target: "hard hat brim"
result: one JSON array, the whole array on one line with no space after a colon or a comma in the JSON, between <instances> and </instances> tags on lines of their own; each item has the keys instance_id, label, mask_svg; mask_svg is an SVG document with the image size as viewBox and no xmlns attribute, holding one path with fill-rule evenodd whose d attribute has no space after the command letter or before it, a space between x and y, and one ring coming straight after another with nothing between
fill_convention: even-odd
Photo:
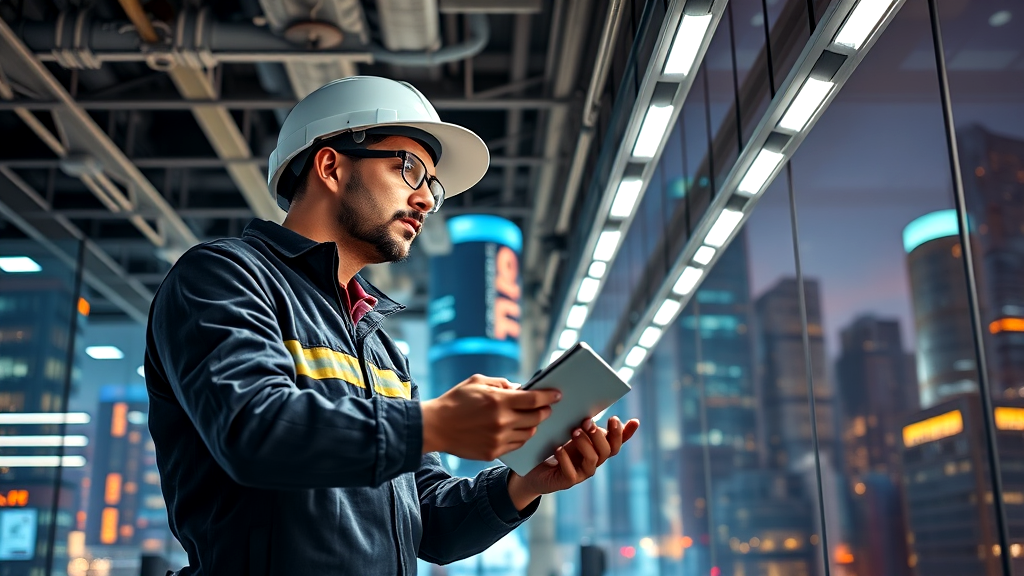
<instances>
[{"instance_id":1,"label":"hard hat brim","mask_svg":"<svg viewBox=\"0 0 1024 576\"><path fill-rule=\"evenodd\" d=\"M441 156L435 167L436 171L435 175L444 187L446 200L471 188L481 180L488 170L490 156L486 145L478 135L467 129L454 124L439 122L401 122L381 124L377 126L396 125L419 129L434 136L441 144ZM362 129L370 130L374 126L368 126Z\"/></svg>"}]
</instances>

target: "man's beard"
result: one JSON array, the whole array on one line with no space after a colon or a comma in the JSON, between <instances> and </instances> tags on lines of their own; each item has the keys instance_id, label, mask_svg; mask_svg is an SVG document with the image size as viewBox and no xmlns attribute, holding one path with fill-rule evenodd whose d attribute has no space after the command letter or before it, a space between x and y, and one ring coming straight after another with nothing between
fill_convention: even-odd
<instances>
[{"instance_id":1,"label":"man's beard","mask_svg":"<svg viewBox=\"0 0 1024 576\"><path fill-rule=\"evenodd\" d=\"M419 213L402 211L396 212L385 223L373 224L361 220L359 214L350 207L359 202L365 207L372 208L366 212L382 212L374 200L373 192L366 187L358 176L358 172L354 171L349 180L345 194L346 201L339 211L337 217L338 222L350 236L373 247L377 254L378 263L405 261L410 252L405 245L396 239L391 229L393 222L403 218L410 218L422 223L423 216Z\"/></svg>"}]
</instances>

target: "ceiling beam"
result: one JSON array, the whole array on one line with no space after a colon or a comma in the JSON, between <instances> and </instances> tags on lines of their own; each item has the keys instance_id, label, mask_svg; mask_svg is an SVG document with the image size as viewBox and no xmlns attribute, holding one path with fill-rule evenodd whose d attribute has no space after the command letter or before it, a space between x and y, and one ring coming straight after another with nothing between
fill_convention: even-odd
<instances>
[{"instance_id":1,"label":"ceiling beam","mask_svg":"<svg viewBox=\"0 0 1024 576\"><path fill-rule=\"evenodd\" d=\"M232 110L260 110L289 109L297 103L295 99L263 98L261 99L198 99L194 100L172 99L77 100L76 105L83 110L193 110L197 108L214 106ZM438 110L481 111L564 109L574 103L572 98L553 99L537 98L473 99L443 97L429 99L432 105ZM65 103L54 101L15 100L0 102L0 111L11 111L21 108L38 111L60 109Z\"/></svg>"}]
</instances>

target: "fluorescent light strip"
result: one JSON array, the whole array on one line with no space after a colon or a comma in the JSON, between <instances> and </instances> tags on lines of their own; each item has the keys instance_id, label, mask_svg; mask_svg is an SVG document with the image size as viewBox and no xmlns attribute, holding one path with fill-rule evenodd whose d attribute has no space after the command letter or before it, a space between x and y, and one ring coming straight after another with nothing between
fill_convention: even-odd
<instances>
[{"instance_id":1,"label":"fluorescent light strip","mask_svg":"<svg viewBox=\"0 0 1024 576\"><path fill-rule=\"evenodd\" d=\"M593 254L593 260L607 262L613 257L623 233L617 230L605 230L600 235Z\"/></svg>"},{"instance_id":2,"label":"fluorescent light strip","mask_svg":"<svg viewBox=\"0 0 1024 576\"><path fill-rule=\"evenodd\" d=\"M721 14L726 3L712 0L708 14L698 15L681 14L673 35L667 27L662 30L664 43L671 41L661 74L677 77L664 80L677 87L671 100L653 97L653 92L645 92L641 100L634 102L631 114L633 123L646 103L647 106L631 151L632 158L642 160L653 159L661 150L677 107L689 91L691 74L699 64L703 53L701 48L710 34L711 26ZM587 272L589 277L582 280L576 295L576 303L588 303L597 299L602 283L593 279L603 279L627 230L623 228L613 240L602 231L595 245L595 252ZM642 179L630 177L619 180L607 217L609 221L628 219L635 213L645 186ZM660 76L653 65L645 71L644 84L660 82ZM622 161L628 141L619 144L615 162ZM680 80L679 75L687 77Z\"/></svg>"},{"instance_id":3,"label":"fluorescent light strip","mask_svg":"<svg viewBox=\"0 0 1024 576\"><path fill-rule=\"evenodd\" d=\"M661 337L663 332L660 328L649 326L643 332L639 340L639 345L648 348L653 348Z\"/></svg>"},{"instance_id":4,"label":"fluorescent light strip","mask_svg":"<svg viewBox=\"0 0 1024 576\"><path fill-rule=\"evenodd\" d=\"M36 436L0 436L0 447L83 447L88 444L88 438L83 435L70 435L66 436L54 435L40 435Z\"/></svg>"},{"instance_id":5,"label":"fluorescent light strip","mask_svg":"<svg viewBox=\"0 0 1024 576\"><path fill-rule=\"evenodd\" d=\"M785 158L784 154L762 149L757 156L738 186L738 191L745 194L754 195L758 194L763 188L768 179Z\"/></svg>"},{"instance_id":6,"label":"fluorescent light strip","mask_svg":"<svg viewBox=\"0 0 1024 576\"><path fill-rule=\"evenodd\" d=\"M722 247L741 220L744 213L738 211L724 209L705 238L704 243L711 246L718 248Z\"/></svg>"},{"instance_id":7,"label":"fluorescent light strip","mask_svg":"<svg viewBox=\"0 0 1024 576\"><path fill-rule=\"evenodd\" d=\"M588 306L578 304L572 306L566 319L566 327L577 330L581 328L585 322L589 310Z\"/></svg>"},{"instance_id":8,"label":"fluorescent light strip","mask_svg":"<svg viewBox=\"0 0 1024 576\"><path fill-rule=\"evenodd\" d=\"M627 355L624 362L628 367L635 368L642 363L647 354L647 350L640 346L634 346Z\"/></svg>"},{"instance_id":9,"label":"fluorescent light strip","mask_svg":"<svg viewBox=\"0 0 1024 576\"><path fill-rule=\"evenodd\" d=\"M83 467L86 463L85 457L81 456L4 456L0 458L0 467L16 468L52 468L61 467L68 468Z\"/></svg>"},{"instance_id":10,"label":"fluorescent light strip","mask_svg":"<svg viewBox=\"0 0 1024 576\"><path fill-rule=\"evenodd\" d=\"M661 305L653 318L653 322L661 326L666 326L670 323L681 308L681 303L675 300L667 299Z\"/></svg>"},{"instance_id":11,"label":"fluorescent light strip","mask_svg":"<svg viewBox=\"0 0 1024 576\"><path fill-rule=\"evenodd\" d=\"M621 367L617 372L617 374L620 378L628 383L633 376L635 372L632 368L626 367Z\"/></svg>"},{"instance_id":12,"label":"fluorescent light strip","mask_svg":"<svg viewBox=\"0 0 1024 576\"><path fill-rule=\"evenodd\" d=\"M675 107L671 105L660 106L656 105L651 105L646 114L632 152L633 156L637 158L653 158L659 149L664 135L668 128L671 117Z\"/></svg>"},{"instance_id":13,"label":"fluorescent light strip","mask_svg":"<svg viewBox=\"0 0 1024 576\"><path fill-rule=\"evenodd\" d=\"M124 352L115 346L105 345L101 346L90 346L86 347L85 351L87 355L94 359L101 360L119 360L124 358Z\"/></svg>"},{"instance_id":14,"label":"fluorescent light strip","mask_svg":"<svg viewBox=\"0 0 1024 576\"><path fill-rule=\"evenodd\" d=\"M0 425L41 424L86 424L90 422L90 417L87 413L81 412L73 412L71 413L0 413Z\"/></svg>"},{"instance_id":15,"label":"fluorescent light strip","mask_svg":"<svg viewBox=\"0 0 1024 576\"><path fill-rule=\"evenodd\" d=\"M596 298L600 285L600 281L596 279L587 277L582 280L577 295L577 301L581 303L590 303Z\"/></svg>"},{"instance_id":16,"label":"fluorescent light strip","mask_svg":"<svg viewBox=\"0 0 1024 576\"><path fill-rule=\"evenodd\" d=\"M617 219L624 219L629 217L632 213L644 181L637 179L625 179L620 182L610 210L609 217Z\"/></svg>"},{"instance_id":17,"label":"fluorescent light strip","mask_svg":"<svg viewBox=\"0 0 1024 576\"><path fill-rule=\"evenodd\" d=\"M689 75L702 42L712 19L712 14L698 16L684 15L681 20L663 70L666 75L678 74Z\"/></svg>"},{"instance_id":18,"label":"fluorescent light strip","mask_svg":"<svg viewBox=\"0 0 1024 576\"><path fill-rule=\"evenodd\" d=\"M673 292L679 295L685 295L690 293L694 288L704 273L703 269L687 266L682 272L679 277L673 288Z\"/></svg>"},{"instance_id":19,"label":"fluorescent light strip","mask_svg":"<svg viewBox=\"0 0 1024 576\"><path fill-rule=\"evenodd\" d=\"M36 261L29 257L25 256L11 256L7 257L0 257L0 270L9 273L32 273L39 272L43 269Z\"/></svg>"},{"instance_id":20,"label":"fluorescent light strip","mask_svg":"<svg viewBox=\"0 0 1024 576\"><path fill-rule=\"evenodd\" d=\"M779 123L780 128L795 131L801 131L831 92L835 85L833 82L808 78L790 105L787 111Z\"/></svg>"},{"instance_id":21,"label":"fluorescent light strip","mask_svg":"<svg viewBox=\"0 0 1024 576\"><path fill-rule=\"evenodd\" d=\"M716 253L715 249L708 246L701 246L696 252L693 258L693 261L702 265L707 265L713 258Z\"/></svg>"},{"instance_id":22,"label":"fluorescent light strip","mask_svg":"<svg viewBox=\"0 0 1024 576\"><path fill-rule=\"evenodd\" d=\"M567 349L573 346L576 342L578 338L578 330L566 329L560 335L558 341L558 348Z\"/></svg>"},{"instance_id":23,"label":"fluorescent light strip","mask_svg":"<svg viewBox=\"0 0 1024 576\"><path fill-rule=\"evenodd\" d=\"M854 8L851 14L841 28L835 39L836 44L855 49L859 49L866 41L893 3L892 0L861 0Z\"/></svg>"}]
</instances>

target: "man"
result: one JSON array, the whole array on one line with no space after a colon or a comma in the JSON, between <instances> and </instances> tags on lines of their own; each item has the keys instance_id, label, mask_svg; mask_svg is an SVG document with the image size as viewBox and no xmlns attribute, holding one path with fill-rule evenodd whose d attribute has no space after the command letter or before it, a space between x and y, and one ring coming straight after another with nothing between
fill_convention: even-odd
<instances>
[{"instance_id":1,"label":"man","mask_svg":"<svg viewBox=\"0 0 1024 576\"><path fill-rule=\"evenodd\" d=\"M473 186L487 170L487 148L472 131L441 122L427 100L410 85L370 76L333 81L296 105L284 123L270 166L270 186L288 215L283 225L253 220L240 239L216 240L189 250L172 269L156 295L150 315L145 370L151 402L150 423L172 530L189 555L181 575L414 575L416 556L442 565L480 552L530 517L541 495L568 488L588 477L634 433L639 422L610 419L607 431L587 421L550 461L522 477L501 466L485 470L473 479L452 478L441 467L438 451L476 460L491 460L526 443L559 396L556 391L521 391L504 379L474 376L436 399L421 402L405 358L381 327L384 319L402 308L357 276L364 265L404 259L426 216L438 209L445 198Z\"/></svg>"}]
</instances>

